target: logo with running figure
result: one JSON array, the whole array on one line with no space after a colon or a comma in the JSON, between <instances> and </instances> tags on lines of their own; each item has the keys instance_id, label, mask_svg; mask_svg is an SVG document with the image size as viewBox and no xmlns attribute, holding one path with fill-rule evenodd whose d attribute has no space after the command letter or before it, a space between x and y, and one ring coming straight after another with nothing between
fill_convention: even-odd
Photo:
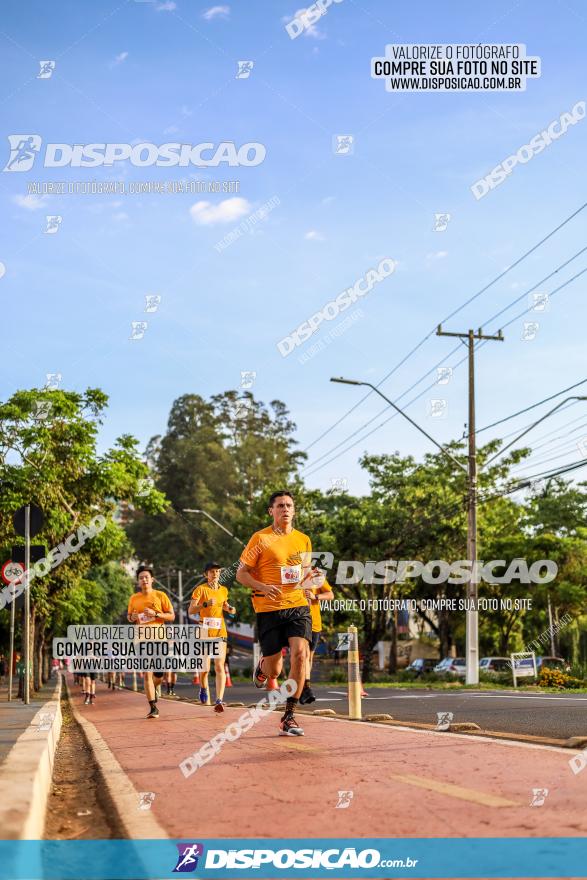
<instances>
[{"instance_id":1,"label":"logo with running figure","mask_svg":"<svg viewBox=\"0 0 587 880\"><path fill-rule=\"evenodd\" d=\"M3 171L25 172L30 170L41 147L42 139L40 135L13 134L8 136L11 153L7 163Z\"/></svg>"},{"instance_id":2,"label":"logo with running figure","mask_svg":"<svg viewBox=\"0 0 587 880\"><path fill-rule=\"evenodd\" d=\"M178 850L178 860L173 872L185 873L195 871L198 864L198 859L203 855L204 849L202 843L181 843L176 845Z\"/></svg>"}]
</instances>

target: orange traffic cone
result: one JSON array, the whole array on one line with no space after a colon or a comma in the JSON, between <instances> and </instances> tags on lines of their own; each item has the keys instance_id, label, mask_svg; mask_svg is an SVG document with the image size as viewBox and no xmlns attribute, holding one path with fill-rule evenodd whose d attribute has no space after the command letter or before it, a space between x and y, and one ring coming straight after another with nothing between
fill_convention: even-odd
<instances>
[{"instance_id":1,"label":"orange traffic cone","mask_svg":"<svg viewBox=\"0 0 587 880\"><path fill-rule=\"evenodd\" d=\"M278 680L275 678L268 678L266 688L268 691L271 690L277 690L279 689Z\"/></svg>"},{"instance_id":2,"label":"orange traffic cone","mask_svg":"<svg viewBox=\"0 0 587 880\"><path fill-rule=\"evenodd\" d=\"M200 677L198 672L195 672L193 677L192 682L195 686L196 685L200 684Z\"/></svg>"},{"instance_id":3,"label":"orange traffic cone","mask_svg":"<svg viewBox=\"0 0 587 880\"><path fill-rule=\"evenodd\" d=\"M228 663L225 663L226 685L226 687L232 687L232 682L230 674L230 671Z\"/></svg>"}]
</instances>

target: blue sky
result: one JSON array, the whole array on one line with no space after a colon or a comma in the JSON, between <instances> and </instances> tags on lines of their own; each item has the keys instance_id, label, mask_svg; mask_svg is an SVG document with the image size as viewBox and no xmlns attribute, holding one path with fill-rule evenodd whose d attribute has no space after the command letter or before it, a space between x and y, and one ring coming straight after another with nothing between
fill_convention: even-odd
<instances>
[{"instance_id":1,"label":"blue sky","mask_svg":"<svg viewBox=\"0 0 587 880\"><path fill-rule=\"evenodd\" d=\"M0 174L3 224L0 289L5 341L0 395L4 400L17 388L43 386L47 373L61 373L63 388L103 387L111 399L101 438L103 449L124 431L134 433L144 445L152 435L164 432L171 401L183 393L211 394L239 387L241 370L257 371L253 393L263 401L281 398L291 410L301 448L309 447L308 482L324 489L342 478L354 494L368 487L356 459L365 451L421 454L431 446L399 417L362 440L382 419L383 401L372 397L333 428L364 390L328 383L334 374L378 383L430 330L577 209L583 201L587 121L580 121L478 202L469 187L579 101L584 100L586 12L578 0L558 3L502 0L489 4L347 0L332 5L311 31L291 40L284 27L300 7L282 0L239 0L215 5L194 0L82 3L65 0L58 4L6 2L3 15L2 166L9 159L8 134L38 133L45 143L262 142L267 158L256 167L198 169L114 167L46 169ZM555 294L547 312L521 317L505 330L506 341L483 345L477 356L478 426L489 423L586 377L584 356L586 274ZM386 43L526 43L528 54L542 58L542 74L519 93L390 93L370 75L370 58L384 55ZM500 328L484 322L584 247L587 209L447 324L445 329ZM27 185L37 181L166 181L183 179L209 181L240 180L239 194L188 194L27 196ZM284 359L276 343L386 257L397 260L397 270L352 308ZM459 365L448 384L426 391L407 411L441 442L461 436L466 419L466 367ZM587 412L579 402L535 430L536 453L525 471L532 473L581 459L576 442L587 436ZM403 406L428 386L435 376L404 393L455 347L455 341L431 336L381 388ZM252 212L275 197L280 202L260 224L219 253L214 246ZM302 364L299 357L358 307L352 325ZM547 293L587 266L586 253L537 290ZM331 141L336 134L353 134L354 154L335 156ZM449 410L443 419L429 416L431 398L446 399ZM143 340L129 340L132 320L149 322ZM46 214L63 216L57 235L44 234ZM39 60L55 59L53 76L38 80ZM235 78L238 60L255 62L249 79ZM445 232L433 232L435 213L452 214ZM521 340L524 320L540 324L534 340ZM147 294L162 296L157 313L144 314ZM528 415L503 426L507 434L530 423ZM499 320L508 321L528 306L526 297ZM358 438L356 446L330 460Z\"/></svg>"}]
</instances>

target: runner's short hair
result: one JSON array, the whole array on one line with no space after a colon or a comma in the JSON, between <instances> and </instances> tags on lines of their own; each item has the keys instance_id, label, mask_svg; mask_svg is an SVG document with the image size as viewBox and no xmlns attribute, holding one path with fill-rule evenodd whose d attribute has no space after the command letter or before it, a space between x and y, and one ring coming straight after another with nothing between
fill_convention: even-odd
<instances>
[{"instance_id":1,"label":"runner's short hair","mask_svg":"<svg viewBox=\"0 0 587 880\"><path fill-rule=\"evenodd\" d=\"M139 566L136 572L136 576L137 580L138 578L142 572L148 572L153 578L154 576L153 570L152 566L145 564Z\"/></svg>"},{"instance_id":2,"label":"runner's short hair","mask_svg":"<svg viewBox=\"0 0 587 880\"><path fill-rule=\"evenodd\" d=\"M294 502L294 498L292 493L287 490L280 490L271 494L268 504L269 507L272 507L276 499L281 496L289 496Z\"/></svg>"}]
</instances>

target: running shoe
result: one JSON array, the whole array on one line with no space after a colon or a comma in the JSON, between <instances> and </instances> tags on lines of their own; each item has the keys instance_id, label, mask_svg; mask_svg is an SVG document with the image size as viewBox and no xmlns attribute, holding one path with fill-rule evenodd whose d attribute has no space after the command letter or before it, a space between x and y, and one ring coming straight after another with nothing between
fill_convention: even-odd
<instances>
[{"instance_id":1,"label":"running shoe","mask_svg":"<svg viewBox=\"0 0 587 880\"><path fill-rule=\"evenodd\" d=\"M218 699L216 699L215 703L214 710L216 713L220 713L224 712L224 704L222 700Z\"/></svg>"},{"instance_id":2,"label":"running shoe","mask_svg":"<svg viewBox=\"0 0 587 880\"><path fill-rule=\"evenodd\" d=\"M90 702L90 695L86 693L84 701L84 705L88 705Z\"/></svg>"},{"instance_id":3,"label":"running shoe","mask_svg":"<svg viewBox=\"0 0 587 880\"><path fill-rule=\"evenodd\" d=\"M310 685L306 683L303 688L302 692L299 698L299 703L303 705L312 703L316 701L316 697Z\"/></svg>"},{"instance_id":4,"label":"running shoe","mask_svg":"<svg viewBox=\"0 0 587 880\"><path fill-rule=\"evenodd\" d=\"M149 714L145 717L148 719L158 719L159 717L159 711L156 706L153 706L150 710Z\"/></svg>"},{"instance_id":5,"label":"running shoe","mask_svg":"<svg viewBox=\"0 0 587 880\"><path fill-rule=\"evenodd\" d=\"M208 693L207 689L203 688L200 688L199 697L200 701L202 705L206 705L208 701Z\"/></svg>"},{"instance_id":6,"label":"running shoe","mask_svg":"<svg viewBox=\"0 0 587 880\"><path fill-rule=\"evenodd\" d=\"M90 704L93 705L95 704L95 695L91 694L93 695L90 695Z\"/></svg>"},{"instance_id":7,"label":"running shoe","mask_svg":"<svg viewBox=\"0 0 587 880\"><path fill-rule=\"evenodd\" d=\"M297 723L294 717L293 713L287 713L281 718L279 736L304 736L304 730Z\"/></svg>"},{"instance_id":8,"label":"running shoe","mask_svg":"<svg viewBox=\"0 0 587 880\"><path fill-rule=\"evenodd\" d=\"M174 689L172 689L169 691L169 695L172 696L176 696L176 693Z\"/></svg>"},{"instance_id":9,"label":"running shoe","mask_svg":"<svg viewBox=\"0 0 587 880\"><path fill-rule=\"evenodd\" d=\"M262 672L261 667L262 659L261 657L254 672L253 679L254 686L259 689L265 687L268 680L267 676Z\"/></svg>"}]
</instances>

